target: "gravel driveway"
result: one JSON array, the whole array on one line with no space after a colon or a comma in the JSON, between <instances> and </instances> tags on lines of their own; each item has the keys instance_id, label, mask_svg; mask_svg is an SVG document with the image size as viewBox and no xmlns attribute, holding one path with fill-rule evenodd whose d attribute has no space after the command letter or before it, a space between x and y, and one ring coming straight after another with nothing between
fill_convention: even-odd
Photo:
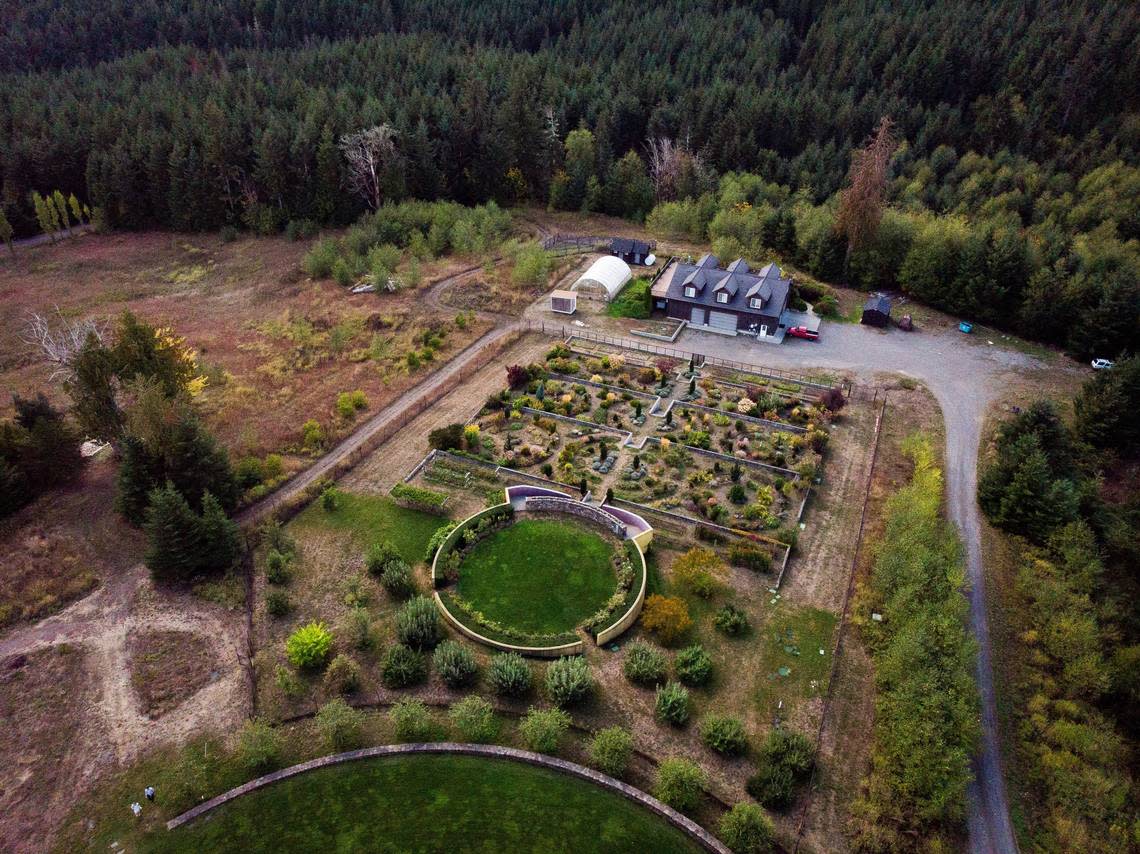
<instances>
[{"instance_id":1,"label":"gravel driveway","mask_svg":"<svg viewBox=\"0 0 1140 854\"><path fill-rule=\"evenodd\" d=\"M1004 380L1012 373L1043 370L1078 371L1077 366L1060 358L1048 366L1034 357L988 344L984 337L968 337L951 328L929 329L908 333L897 330L881 331L854 324L824 323L819 341L811 342L789 338L781 345L760 344L748 338L732 338L686 330L674 346L712 356L786 368L819 367L853 371L866 380L881 372L899 372L922 380L937 398L944 415L946 434L945 462L950 515L966 544L971 627L980 647L975 671L981 699L982 742L974 763L975 782L970 786L968 824L972 852L1017 852L1003 779L982 565L979 510L975 501L980 433L988 406L1000 395Z\"/></svg>"}]
</instances>

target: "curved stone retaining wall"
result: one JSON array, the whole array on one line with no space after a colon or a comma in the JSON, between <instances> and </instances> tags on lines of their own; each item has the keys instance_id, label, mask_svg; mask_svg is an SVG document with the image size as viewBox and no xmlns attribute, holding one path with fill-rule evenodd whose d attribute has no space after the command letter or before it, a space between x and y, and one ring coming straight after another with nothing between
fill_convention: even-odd
<instances>
[{"instance_id":1,"label":"curved stone retaining wall","mask_svg":"<svg viewBox=\"0 0 1140 854\"><path fill-rule=\"evenodd\" d=\"M612 515L591 505L567 498L562 498L543 496L534 496L526 498L526 508L528 512L544 512L557 513L576 516L590 522L604 527L613 534L623 539L626 535L626 529L623 523Z\"/></svg>"},{"instance_id":2,"label":"curved stone retaining wall","mask_svg":"<svg viewBox=\"0 0 1140 854\"><path fill-rule=\"evenodd\" d=\"M515 652L528 657L551 658L581 654L585 652L585 643L581 640L559 645L535 647L518 645L489 638L480 634L460 621L448 608L437 590L434 594L435 603L445 619L454 629L470 639L501 651Z\"/></svg>"},{"instance_id":3,"label":"curved stone retaining wall","mask_svg":"<svg viewBox=\"0 0 1140 854\"><path fill-rule=\"evenodd\" d=\"M641 790L592 769L558 758L502 746L441 742L391 745L368 748L321 757L255 779L215 797L168 821L166 830L174 830L218 807L253 791L312 770L358 760L389 756L420 754L469 755L528 764L578 778L615 793L651 811L688 836L708 851L718 854L732 854L727 847L699 825Z\"/></svg>"}]
</instances>

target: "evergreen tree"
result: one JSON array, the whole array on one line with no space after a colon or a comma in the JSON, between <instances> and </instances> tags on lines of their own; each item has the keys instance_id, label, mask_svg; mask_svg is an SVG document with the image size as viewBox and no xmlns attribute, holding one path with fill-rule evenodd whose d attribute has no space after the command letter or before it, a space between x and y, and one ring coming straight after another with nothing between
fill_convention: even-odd
<instances>
[{"instance_id":1,"label":"evergreen tree","mask_svg":"<svg viewBox=\"0 0 1140 854\"><path fill-rule=\"evenodd\" d=\"M204 566L205 546L202 521L192 510L186 500L170 483L163 487L152 490L148 498L148 508L144 527L148 540L148 547L144 560L155 579L169 582L186 581Z\"/></svg>"},{"instance_id":2,"label":"evergreen tree","mask_svg":"<svg viewBox=\"0 0 1140 854\"><path fill-rule=\"evenodd\" d=\"M123 415L116 400L115 389L116 370L113 354L99 339L95 334L91 333L72 361L72 374L65 384L65 388L73 403L72 411L80 426L88 436L109 441L117 439L121 435L123 424Z\"/></svg>"},{"instance_id":3,"label":"evergreen tree","mask_svg":"<svg viewBox=\"0 0 1140 854\"><path fill-rule=\"evenodd\" d=\"M219 502L208 491L202 498L201 537L203 546L202 561L202 568L209 570L223 570L233 565L240 555L240 539L238 525L229 519Z\"/></svg>"},{"instance_id":4,"label":"evergreen tree","mask_svg":"<svg viewBox=\"0 0 1140 854\"><path fill-rule=\"evenodd\" d=\"M0 206L0 238L6 245L12 257L15 258L15 253L12 239L14 231L12 226L6 216L2 206Z\"/></svg>"}]
</instances>

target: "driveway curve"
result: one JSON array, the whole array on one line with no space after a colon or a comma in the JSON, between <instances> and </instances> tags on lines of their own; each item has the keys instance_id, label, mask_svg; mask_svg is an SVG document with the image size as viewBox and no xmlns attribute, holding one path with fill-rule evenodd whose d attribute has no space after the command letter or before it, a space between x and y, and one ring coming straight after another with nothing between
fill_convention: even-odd
<instances>
[{"instance_id":1,"label":"driveway curve","mask_svg":"<svg viewBox=\"0 0 1140 854\"><path fill-rule=\"evenodd\" d=\"M944 415L946 439L945 462L950 517L958 527L966 548L971 629L977 641L976 679L981 701L981 744L973 763L974 779L968 791L968 826L971 851L981 854L1015 854L1018 850L1010 819L1002 766L981 548L981 521L976 500L977 466L981 431L989 404L1000 397L1004 382L1013 374L1050 370L1079 372L1078 366L1062 359L1047 365L1035 357L990 344L982 336L967 337L949 328L905 333L897 330L881 331L853 324L829 323L816 343L788 338L782 345L760 344L745 338L731 338L686 330L674 346L712 356L768 366L801 369L816 367L853 371L866 381L883 372L898 372L924 381L938 401Z\"/></svg>"}]
</instances>

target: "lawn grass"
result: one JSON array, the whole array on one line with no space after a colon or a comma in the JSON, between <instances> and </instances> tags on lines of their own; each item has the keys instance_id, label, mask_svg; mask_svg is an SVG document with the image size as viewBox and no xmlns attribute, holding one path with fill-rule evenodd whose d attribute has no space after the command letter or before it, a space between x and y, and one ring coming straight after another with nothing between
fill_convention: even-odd
<instances>
[{"instance_id":1,"label":"lawn grass","mask_svg":"<svg viewBox=\"0 0 1140 854\"><path fill-rule=\"evenodd\" d=\"M647 319L650 315L650 297L651 277L638 277L631 280L606 307L606 314L612 317L624 317L638 319Z\"/></svg>"},{"instance_id":2,"label":"lawn grass","mask_svg":"<svg viewBox=\"0 0 1140 854\"><path fill-rule=\"evenodd\" d=\"M775 609L766 625L760 630L758 640L764 647L764 671L757 681L756 698L760 715L769 720L776 715L779 702L784 701L779 717L787 719L797 704L809 698L825 693L832 660L832 645L838 617L832 612L816 608L793 608L778 602L768 606ZM781 675L780 668L787 668L787 675Z\"/></svg>"},{"instance_id":3,"label":"lawn grass","mask_svg":"<svg viewBox=\"0 0 1140 854\"><path fill-rule=\"evenodd\" d=\"M341 492L339 504L335 510L329 511L320 506L320 502L314 502L291 523L294 528L319 527L352 531L364 551L371 544L386 540L391 542L410 565L423 561L427 544L432 534L448 520L441 517L402 507L385 497L345 492Z\"/></svg>"},{"instance_id":4,"label":"lawn grass","mask_svg":"<svg viewBox=\"0 0 1140 854\"><path fill-rule=\"evenodd\" d=\"M460 565L458 594L491 620L529 633L546 634L571 630L600 609L615 591L616 577L611 561L614 549L605 539L582 525L563 521L524 519L487 537L474 546Z\"/></svg>"},{"instance_id":5,"label":"lawn grass","mask_svg":"<svg viewBox=\"0 0 1140 854\"><path fill-rule=\"evenodd\" d=\"M689 839L642 808L586 782L543 769L506 761L465 756L404 756L360 761L313 771L251 793L174 833L156 832L142 850L170 852L231 851L254 852L332 851L407 852L415 851L688 852L701 850Z\"/></svg>"}]
</instances>

